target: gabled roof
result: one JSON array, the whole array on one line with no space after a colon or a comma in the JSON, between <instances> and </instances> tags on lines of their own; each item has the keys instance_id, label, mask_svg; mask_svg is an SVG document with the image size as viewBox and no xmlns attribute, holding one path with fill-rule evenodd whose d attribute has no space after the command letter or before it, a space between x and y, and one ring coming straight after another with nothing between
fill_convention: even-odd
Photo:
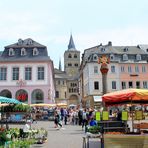
<instances>
[{"instance_id":1,"label":"gabled roof","mask_svg":"<svg viewBox=\"0 0 148 148\"><path fill-rule=\"evenodd\" d=\"M62 71L56 68L54 70L54 74L56 79L67 79L67 75L65 71Z\"/></svg>"}]
</instances>

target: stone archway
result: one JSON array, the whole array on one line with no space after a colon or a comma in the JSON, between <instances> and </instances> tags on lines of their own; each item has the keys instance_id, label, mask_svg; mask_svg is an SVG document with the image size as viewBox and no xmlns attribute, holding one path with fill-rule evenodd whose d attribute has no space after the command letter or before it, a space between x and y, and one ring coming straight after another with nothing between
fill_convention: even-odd
<instances>
[{"instance_id":1,"label":"stone archway","mask_svg":"<svg viewBox=\"0 0 148 148\"><path fill-rule=\"evenodd\" d=\"M68 105L72 104L77 105L79 104L79 99L77 95L71 95L68 100Z\"/></svg>"},{"instance_id":2,"label":"stone archway","mask_svg":"<svg viewBox=\"0 0 148 148\"><path fill-rule=\"evenodd\" d=\"M6 89L5 89L0 92L0 96L7 97L8 98L12 98L12 95L10 91Z\"/></svg>"},{"instance_id":3,"label":"stone archway","mask_svg":"<svg viewBox=\"0 0 148 148\"><path fill-rule=\"evenodd\" d=\"M31 102L31 104L42 103L44 103L44 94L42 90L41 89L37 89L33 91L31 97L32 97Z\"/></svg>"},{"instance_id":4,"label":"stone archway","mask_svg":"<svg viewBox=\"0 0 148 148\"><path fill-rule=\"evenodd\" d=\"M22 89L21 89L17 91L15 96L17 97L15 98L21 102L29 103L28 102L28 94L26 90Z\"/></svg>"}]
</instances>

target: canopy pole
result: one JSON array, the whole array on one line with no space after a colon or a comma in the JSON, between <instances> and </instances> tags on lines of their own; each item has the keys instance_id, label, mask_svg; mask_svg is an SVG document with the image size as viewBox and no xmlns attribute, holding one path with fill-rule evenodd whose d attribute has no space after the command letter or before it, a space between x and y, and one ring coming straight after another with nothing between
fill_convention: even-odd
<instances>
[{"instance_id":1,"label":"canopy pole","mask_svg":"<svg viewBox=\"0 0 148 148\"><path fill-rule=\"evenodd\" d=\"M132 118L132 132L134 132L134 121L133 120L134 120L132 107L133 105L132 100L132 96L131 98L131 108Z\"/></svg>"}]
</instances>

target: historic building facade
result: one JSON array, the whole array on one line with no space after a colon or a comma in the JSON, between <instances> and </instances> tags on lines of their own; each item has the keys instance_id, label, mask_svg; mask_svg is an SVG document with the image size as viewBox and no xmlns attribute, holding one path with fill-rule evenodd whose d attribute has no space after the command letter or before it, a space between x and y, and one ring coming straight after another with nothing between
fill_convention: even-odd
<instances>
[{"instance_id":1,"label":"historic building facade","mask_svg":"<svg viewBox=\"0 0 148 148\"><path fill-rule=\"evenodd\" d=\"M130 88L143 88L148 89L148 46L136 45L138 46L112 46L112 42L108 42L107 46L101 44L97 46L91 48L85 49L83 54L82 56L82 60L80 68L80 90L83 103L87 106L93 106L94 98L94 96L99 98L103 95L102 84L102 75L100 71L101 64L98 63L98 59L104 55L110 59L110 63L108 65L109 70L107 76L107 92L109 92Z\"/></svg>"},{"instance_id":2,"label":"historic building facade","mask_svg":"<svg viewBox=\"0 0 148 148\"><path fill-rule=\"evenodd\" d=\"M59 65L59 70L55 69L55 74L56 92L56 98L57 102L60 100L66 100L66 101L68 105L73 104L77 105L80 103L79 92L79 76L80 58L80 51L76 50L72 35L71 34L68 46L68 48L64 53L64 71L61 70Z\"/></svg>"},{"instance_id":3,"label":"historic building facade","mask_svg":"<svg viewBox=\"0 0 148 148\"><path fill-rule=\"evenodd\" d=\"M1 52L0 59L0 94L1 96L5 96L11 98L15 98L25 103L31 104L34 103L47 103L54 102L55 94L54 76L53 71L54 70L53 63L49 56L48 55L47 51L47 47L29 38L24 40L20 39L19 39L17 43L10 45L6 46L4 50L4 51Z\"/></svg>"},{"instance_id":4,"label":"historic building facade","mask_svg":"<svg viewBox=\"0 0 148 148\"><path fill-rule=\"evenodd\" d=\"M61 69L62 68L56 69L55 67L54 71L55 77L55 86L56 90L55 97L55 101L58 105L58 103L67 104L67 75L64 70L63 72Z\"/></svg>"}]
</instances>

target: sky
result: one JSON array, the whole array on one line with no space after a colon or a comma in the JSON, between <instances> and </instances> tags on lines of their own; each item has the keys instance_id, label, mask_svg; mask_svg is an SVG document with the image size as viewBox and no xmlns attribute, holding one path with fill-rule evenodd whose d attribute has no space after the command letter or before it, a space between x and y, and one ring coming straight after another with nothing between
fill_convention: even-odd
<instances>
[{"instance_id":1,"label":"sky","mask_svg":"<svg viewBox=\"0 0 148 148\"><path fill-rule=\"evenodd\" d=\"M101 43L104 45L111 41L113 46L118 45L125 46L130 45L132 46L140 44L148 44L148 4L148 0L26 0L22 1L18 0L0 0L0 51L3 51L5 46L12 44L17 42L19 38L23 39L30 38L46 46L48 50L48 54L53 62L56 69L59 65L59 59L61 59L63 70L63 59L65 50L67 50L70 37L72 33L76 49L83 53L85 49L98 45Z\"/></svg>"}]
</instances>

